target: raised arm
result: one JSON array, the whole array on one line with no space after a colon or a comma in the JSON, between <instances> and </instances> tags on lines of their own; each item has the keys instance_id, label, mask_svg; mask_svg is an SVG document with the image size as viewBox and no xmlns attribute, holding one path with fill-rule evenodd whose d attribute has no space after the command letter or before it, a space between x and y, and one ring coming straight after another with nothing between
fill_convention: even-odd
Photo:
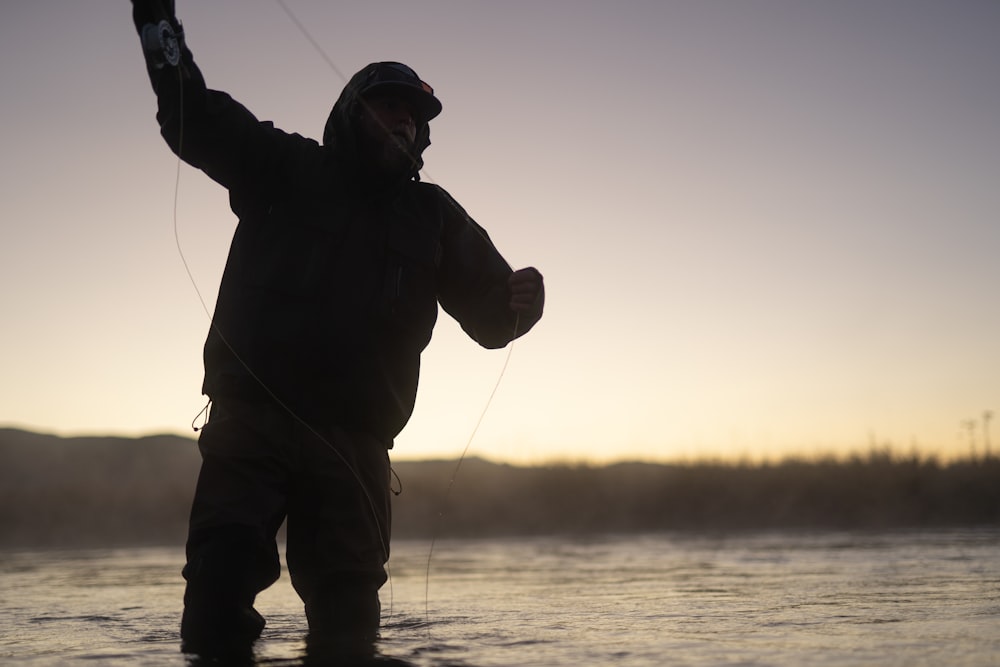
<instances>
[{"instance_id":1,"label":"raised arm","mask_svg":"<svg viewBox=\"0 0 1000 667\"><path fill-rule=\"evenodd\" d=\"M175 16L173 0L132 0L134 23L142 44L148 73L158 104L157 118L161 134L172 150L186 162L199 169L230 190L245 187L259 188L262 183L273 188L283 188L294 182L295 174L287 169L287 164L302 164L302 159L295 160L294 153L317 148L315 142L277 130L269 123L262 123L248 110L224 92L209 89L186 43L182 26Z\"/></svg>"}]
</instances>

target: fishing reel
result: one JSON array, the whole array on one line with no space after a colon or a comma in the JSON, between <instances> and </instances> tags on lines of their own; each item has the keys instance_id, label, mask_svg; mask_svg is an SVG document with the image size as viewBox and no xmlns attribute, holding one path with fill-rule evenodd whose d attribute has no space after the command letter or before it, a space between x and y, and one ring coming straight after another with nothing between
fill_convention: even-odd
<instances>
[{"instance_id":1,"label":"fishing reel","mask_svg":"<svg viewBox=\"0 0 1000 667\"><path fill-rule=\"evenodd\" d=\"M148 23L144 25L141 36L141 41L144 52L148 54L153 65L159 70L167 65L174 67L178 65L181 59L181 47L182 31L176 31L168 20L161 20L156 24Z\"/></svg>"}]
</instances>

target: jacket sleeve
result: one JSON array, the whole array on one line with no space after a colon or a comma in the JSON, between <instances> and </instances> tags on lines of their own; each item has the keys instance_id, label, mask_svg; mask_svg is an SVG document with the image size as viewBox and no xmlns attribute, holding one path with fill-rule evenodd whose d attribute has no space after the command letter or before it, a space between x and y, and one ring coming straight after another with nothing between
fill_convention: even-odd
<instances>
[{"instance_id":1,"label":"jacket sleeve","mask_svg":"<svg viewBox=\"0 0 1000 667\"><path fill-rule=\"evenodd\" d=\"M259 195L268 194L260 190L282 189L296 182L298 175L291 166L304 164L299 153L315 142L277 130L271 123L258 121L251 112L224 92L209 89L185 42L180 23L172 16L168 19L178 37L180 59L177 65L166 64L157 53L143 49L149 77L158 102L157 118L161 134L175 154L189 164L203 171L214 180L229 189L254 188ZM145 3L135 0L133 17L140 38L151 17L145 16L139 7Z\"/></svg>"},{"instance_id":2,"label":"jacket sleeve","mask_svg":"<svg viewBox=\"0 0 1000 667\"><path fill-rule=\"evenodd\" d=\"M510 291L507 281L513 271L493 244L488 235L443 189L433 186L439 193L444 223L442 238L442 256L438 280L438 299L443 309L456 320L470 337L486 348L500 348L530 330L540 319L541 313L519 316L509 307Z\"/></svg>"}]
</instances>

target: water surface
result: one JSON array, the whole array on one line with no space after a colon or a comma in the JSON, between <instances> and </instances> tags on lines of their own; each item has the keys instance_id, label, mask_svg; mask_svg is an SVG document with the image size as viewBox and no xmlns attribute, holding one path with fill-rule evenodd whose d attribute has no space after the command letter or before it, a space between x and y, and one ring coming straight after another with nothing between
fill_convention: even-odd
<instances>
[{"instance_id":1,"label":"water surface","mask_svg":"<svg viewBox=\"0 0 1000 667\"><path fill-rule=\"evenodd\" d=\"M442 666L719 665L1000 665L1000 529L922 533L872 534L833 533L724 536L657 535L584 539L442 540L435 544L428 577L428 541L395 541L390 565L391 581L383 590L383 628L380 652L420 667ZM0 663L19 665L185 665L176 636L183 589L181 549L145 548L139 549L0 553ZM259 598L258 608L269 621L256 653L259 664L296 664L302 656L304 624L300 603L284 577Z\"/></svg>"}]
</instances>

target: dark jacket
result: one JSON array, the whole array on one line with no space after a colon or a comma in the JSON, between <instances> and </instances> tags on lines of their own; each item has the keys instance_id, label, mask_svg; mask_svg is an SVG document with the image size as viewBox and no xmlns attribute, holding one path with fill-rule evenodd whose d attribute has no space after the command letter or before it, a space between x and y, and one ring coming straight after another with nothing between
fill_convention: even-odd
<instances>
[{"instance_id":1,"label":"dark jacket","mask_svg":"<svg viewBox=\"0 0 1000 667\"><path fill-rule=\"evenodd\" d=\"M366 430L389 444L409 419L415 402L421 352L429 342L439 303L475 341L488 348L502 347L532 327L540 316L517 320L508 306L510 268L482 230L441 187L418 182L416 170L395 182L375 182L363 175L355 142L356 90L361 72L351 79L333 108L324 136L324 145L260 121L227 94L207 88L186 47L180 67L149 68L159 107L157 116L164 137L175 152L229 190L231 208L239 218L204 351L204 393L216 400L231 398L282 404L307 421ZM419 152L430 143L426 123L417 130Z\"/></svg>"}]
</instances>

